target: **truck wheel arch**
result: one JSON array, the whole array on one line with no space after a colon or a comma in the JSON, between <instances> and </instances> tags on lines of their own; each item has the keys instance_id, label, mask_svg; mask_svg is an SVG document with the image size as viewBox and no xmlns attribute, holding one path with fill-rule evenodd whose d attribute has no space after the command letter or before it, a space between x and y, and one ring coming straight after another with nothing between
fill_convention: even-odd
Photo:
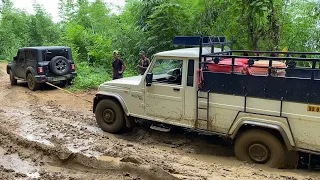
<instances>
[{"instance_id":1,"label":"truck wheel arch","mask_svg":"<svg viewBox=\"0 0 320 180\"><path fill-rule=\"evenodd\" d=\"M260 129L273 132L278 132L275 134L278 139L283 141L284 145L287 147L288 151L295 150L295 143L292 134L287 134L285 130L279 125L270 123L258 122L249 120L245 120L243 121L242 121L237 125L236 126L232 132L230 128L230 130L228 134L231 139L235 139L242 133L248 130L253 129ZM277 135L280 136L282 137L277 137ZM291 138L291 142L290 140L289 138Z\"/></svg>"},{"instance_id":2,"label":"truck wheel arch","mask_svg":"<svg viewBox=\"0 0 320 180\"><path fill-rule=\"evenodd\" d=\"M94 98L93 112L95 112L95 110L96 106L101 99L111 99L119 103L123 109L124 113L127 115L129 115L129 112L126 104L120 95L113 93L108 93L102 92L104 93L97 93L95 99Z\"/></svg>"}]
</instances>

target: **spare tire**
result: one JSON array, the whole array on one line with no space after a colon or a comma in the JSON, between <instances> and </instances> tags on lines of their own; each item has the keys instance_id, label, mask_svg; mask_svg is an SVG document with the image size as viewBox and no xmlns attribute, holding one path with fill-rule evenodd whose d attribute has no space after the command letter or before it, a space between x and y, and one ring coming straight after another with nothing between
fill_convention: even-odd
<instances>
[{"instance_id":1,"label":"spare tire","mask_svg":"<svg viewBox=\"0 0 320 180\"><path fill-rule=\"evenodd\" d=\"M68 59L62 56L57 56L53 57L50 63L50 68L51 72L55 74L56 75L64 75L68 73L70 69L70 62L69 64Z\"/></svg>"}]
</instances>

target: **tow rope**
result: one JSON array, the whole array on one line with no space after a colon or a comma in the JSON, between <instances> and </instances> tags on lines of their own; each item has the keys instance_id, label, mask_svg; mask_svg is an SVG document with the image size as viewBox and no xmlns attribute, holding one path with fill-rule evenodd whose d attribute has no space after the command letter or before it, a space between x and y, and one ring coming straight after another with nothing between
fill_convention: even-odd
<instances>
[{"instance_id":1,"label":"tow rope","mask_svg":"<svg viewBox=\"0 0 320 180\"><path fill-rule=\"evenodd\" d=\"M76 94L69 91L61 88L52 84L48 82L45 83L47 84L58 89L62 91L70 94L82 100L92 104L93 102L88 100L81 97Z\"/></svg>"}]
</instances>

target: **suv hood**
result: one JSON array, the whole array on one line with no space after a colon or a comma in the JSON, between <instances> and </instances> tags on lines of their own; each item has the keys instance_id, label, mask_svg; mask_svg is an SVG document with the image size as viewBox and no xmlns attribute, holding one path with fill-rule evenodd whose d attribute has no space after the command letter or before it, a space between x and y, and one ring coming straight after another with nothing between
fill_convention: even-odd
<instances>
[{"instance_id":1,"label":"suv hood","mask_svg":"<svg viewBox=\"0 0 320 180\"><path fill-rule=\"evenodd\" d=\"M127 88L131 88L133 86L138 86L140 83L142 78L141 74L140 76L136 76L124 78L108 81L102 84L101 86L114 86Z\"/></svg>"}]
</instances>

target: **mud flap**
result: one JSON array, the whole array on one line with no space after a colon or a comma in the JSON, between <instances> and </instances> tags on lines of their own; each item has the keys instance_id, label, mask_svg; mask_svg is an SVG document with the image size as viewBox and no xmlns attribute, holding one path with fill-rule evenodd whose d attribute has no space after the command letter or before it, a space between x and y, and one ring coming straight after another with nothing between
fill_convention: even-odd
<instances>
[{"instance_id":1,"label":"mud flap","mask_svg":"<svg viewBox=\"0 0 320 180\"><path fill-rule=\"evenodd\" d=\"M96 95L93 100L93 105L92 109L93 113L95 113L96 107L98 103L98 98Z\"/></svg>"},{"instance_id":2,"label":"mud flap","mask_svg":"<svg viewBox=\"0 0 320 180\"><path fill-rule=\"evenodd\" d=\"M134 125L135 124L134 119L133 117L129 117L126 115L124 115L126 123L126 127L128 128L132 128Z\"/></svg>"}]
</instances>

